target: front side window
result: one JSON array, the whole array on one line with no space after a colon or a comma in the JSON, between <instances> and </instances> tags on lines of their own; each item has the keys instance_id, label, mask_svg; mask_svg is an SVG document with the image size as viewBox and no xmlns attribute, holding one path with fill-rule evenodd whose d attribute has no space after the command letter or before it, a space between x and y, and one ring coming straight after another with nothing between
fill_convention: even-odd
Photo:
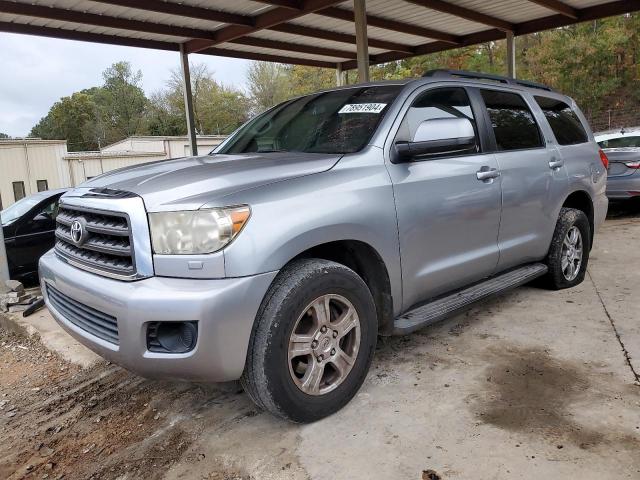
<instances>
[{"instance_id":1,"label":"front side window","mask_svg":"<svg viewBox=\"0 0 640 480\"><path fill-rule=\"evenodd\" d=\"M2 225L8 225L24 215L37 205L41 200L41 198L32 195L16 202L0 212L2 223Z\"/></svg>"},{"instance_id":2,"label":"front side window","mask_svg":"<svg viewBox=\"0 0 640 480\"><path fill-rule=\"evenodd\" d=\"M230 139L212 153L217 154L227 154L281 152L329 153L344 154L359 151L369 142L377 127L402 88L402 85L387 85L344 89L309 95L283 103L257 117L238 130Z\"/></svg>"},{"instance_id":3,"label":"front side window","mask_svg":"<svg viewBox=\"0 0 640 480\"><path fill-rule=\"evenodd\" d=\"M464 88L442 88L427 91L416 98L407 112L396 137L396 141L412 141L420 124L424 121L429 120L447 118L461 118L469 120L472 124L476 133L476 151L479 151L479 145L476 124L469 98Z\"/></svg>"},{"instance_id":4,"label":"front side window","mask_svg":"<svg viewBox=\"0 0 640 480\"><path fill-rule=\"evenodd\" d=\"M544 146L543 140L533 114L522 97L517 94L506 92L490 90L480 90L489 114L498 150L502 151L537 148Z\"/></svg>"},{"instance_id":5,"label":"front side window","mask_svg":"<svg viewBox=\"0 0 640 480\"><path fill-rule=\"evenodd\" d=\"M559 145L570 145L588 142L588 137L584 127L576 114L569 105L559 100L540 96L535 96L536 101L542 110L556 138Z\"/></svg>"},{"instance_id":6,"label":"front side window","mask_svg":"<svg viewBox=\"0 0 640 480\"><path fill-rule=\"evenodd\" d=\"M601 148L619 148L640 147L640 136L621 136L623 137L613 138L597 142Z\"/></svg>"}]
</instances>

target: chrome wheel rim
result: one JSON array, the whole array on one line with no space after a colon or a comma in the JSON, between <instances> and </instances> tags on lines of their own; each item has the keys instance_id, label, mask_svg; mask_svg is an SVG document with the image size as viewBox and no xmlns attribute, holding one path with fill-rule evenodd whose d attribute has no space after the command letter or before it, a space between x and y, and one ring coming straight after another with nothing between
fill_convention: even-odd
<instances>
[{"instance_id":1,"label":"chrome wheel rim","mask_svg":"<svg viewBox=\"0 0 640 480\"><path fill-rule=\"evenodd\" d=\"M289 340L288 351L288 360L290 375L297 387L304 393L315 396L327 394L343 383L353 368L360 348L361 333L359 316L351 302L341 295L329 294L317 298L306 307L296 321Z\"/></svg>"},{"instance_id":2,"label":"chrome wheel rim","mask_svg":"<svg viewBox=\"0 0 640 480\"><path fill-rule=\"evenodd\" d=\"M568 281L572 281L578 276L582 262L583 246L582 237L580 231L576 226L572 226L567 233L563 242L561 258L561 266L564 277Z\"/></svg>"}]
</instances>

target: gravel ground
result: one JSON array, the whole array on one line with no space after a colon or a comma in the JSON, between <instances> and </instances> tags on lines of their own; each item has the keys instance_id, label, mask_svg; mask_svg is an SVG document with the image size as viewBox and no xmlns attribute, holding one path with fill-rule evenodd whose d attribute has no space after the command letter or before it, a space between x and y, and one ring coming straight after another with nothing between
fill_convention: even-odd
<instances>
[{"instance_id":1,"label":"gravel ground","mask_svg":"<svg viewBox=\"0 0 640 480\"><path fill-rule=\"evenodd\" d=\"M357 397L341 413L312 425L300 426L281 422L258 410L234 384L212 386L144 380L103 361L86 370L66 362L36 341L0 331L0 478L5 479L157 479L429 479L509 479L513 478L640 479L640 387L635 376L640 360L632 354L640 349L637 315L640 305L635 289L640 256L633 248L614 248L640 238L640 220L635 210L614 209L593 250L589 276L580 287L556 293L526 286L464 314L410 336L387 339L379 344L371 373Z\"/></svg>"}]
</instances>

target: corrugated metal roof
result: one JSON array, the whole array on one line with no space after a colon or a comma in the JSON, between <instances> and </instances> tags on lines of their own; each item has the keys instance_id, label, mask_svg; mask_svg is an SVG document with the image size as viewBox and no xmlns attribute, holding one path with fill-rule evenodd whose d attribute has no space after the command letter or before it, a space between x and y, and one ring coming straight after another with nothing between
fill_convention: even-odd
<instances>
[{"instance_id":1,"label":"corrugated metal roof","mask_svg":"<svg viewBox=\"0 0 640 480\"><path fill-rule=\"evenodd\" d=\"M299 9L274 5L265 0L169 0L165 1L103 0L0 0L0 31L154 48L177 50L180 44L185 44L187 51L322 66L342 63L344 68L354 68L355 47L352 1L305 0ZM454 47L503 38L506 30L512 30L516 35L640 9L640 0L558 0L543 2L536 0L439 0L434 3L427 0L367 0L368 30L372 63L382 62Z\"/></svg>"}]
</instances>

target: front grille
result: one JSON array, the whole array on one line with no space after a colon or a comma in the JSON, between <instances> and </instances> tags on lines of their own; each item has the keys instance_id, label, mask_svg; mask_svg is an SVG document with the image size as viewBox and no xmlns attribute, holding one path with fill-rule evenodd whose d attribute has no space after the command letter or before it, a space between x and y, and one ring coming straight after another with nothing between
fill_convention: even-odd
<instances>
[{"instance_id":1,"label":"front grille","mask_svg":"<svg viewBox=\"0 0 640 480\"><path fill-rule=\"evenodd\" d=\"M135 275L134 252L131 237L131 232L128 217L124 214L92 210L76 207L61 205L56 221L56 250L60 255L81 267L87 267L92 270L118 277L130 277ZM85 231L79 241L73 240L72 227L77 220Z\"/></svg>"},{"instance_id":2,"label":"front grille","mask_svg":"<svg viewBox=\"0 0 640 480\"><path fill-rule=\"evenodd\" d=\"M85 305L63 294L47 283L46 288L48 298L51 305L69 321L78 327L97 337L113 344L118 344L118 332L117 319L112 316Z\"/></svg>"}]
</instances>

